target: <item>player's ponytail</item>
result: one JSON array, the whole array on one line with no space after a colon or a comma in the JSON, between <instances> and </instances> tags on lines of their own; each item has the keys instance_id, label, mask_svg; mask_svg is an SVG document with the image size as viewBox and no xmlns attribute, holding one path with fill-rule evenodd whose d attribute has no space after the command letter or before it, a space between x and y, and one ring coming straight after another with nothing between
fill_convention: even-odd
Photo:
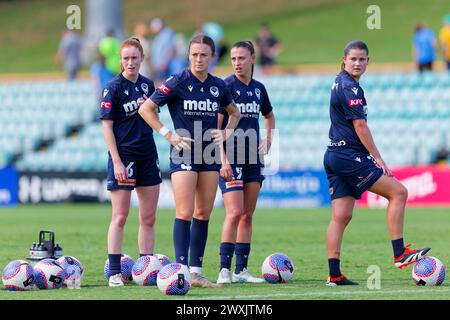
<instances>
[{"instance_id":1,"label":"player's ponytail","mask_svg":"<svg viewBox=\"0 0 450 320\"><path fill-rule=\"evenodd\" d=\"M143 48L141 44L139 39L135 37L132 37L125 40L121 43L120 50L120 54L122 50L122 49L126 47L136 47L139 51L141 55L142 59L144 57L144 53ZM124 72L124 69L121 63L121 72Z\"/></svg>"},{"instance_id":2,"label":"player's ponytail","mask_svg":"<svg viewBox=\"0 0 450 320\"><path fill-rule=\"evenodd\" d=\"M353 49L365 50L367 55L369 55L369 51L368 47L363 41L359 40L353 40L347 44L344 49L344 57L346 57L349 53L350 50ZM341 70L342 72L345 68L345 65L343 61L341 64Z\"/></svg>"},{"instance_id":3,"label":"player's ponytail","mask_svg":"<svg viewBox=\"0 0 450 320\"><path fill-rule=\"evenodd\" d=\"M247 49L252 56L255 54L255 50L252 42L248 40L246 41L239 41L235 43L232 47L233 48L237 48L241 47ZM253 78L254 70L254 63L252 63L251 78Z\"/></svg>"}]
</instances>

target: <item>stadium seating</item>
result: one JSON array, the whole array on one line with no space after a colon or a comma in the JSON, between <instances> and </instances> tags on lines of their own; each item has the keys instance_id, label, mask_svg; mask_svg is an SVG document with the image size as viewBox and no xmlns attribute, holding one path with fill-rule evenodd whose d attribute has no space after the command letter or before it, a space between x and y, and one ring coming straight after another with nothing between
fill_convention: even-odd
<instances>
[{"instance_id":1,"label":"stadium seating","mask_svg":"<svg viewBox=\"0 0 450 320\"><path fill-rule=\"evenodd\" d=\"M106 171L107 153L100 121L96 120L98 108L92 84L86 80L71 81L0 84L1 103L0 110L0 167L14 162L20 170L45 171ZM450 148L450 72L433 73L369 73L360 80L368 102L369 122L375 141L387 163L393 166L431 163L437 150L443 147ZM257 78L266 85L273 104L279 136L280 168L322 168L323 155L328 139L330 90L335 74L280 74ZM155 135L162 170L168 170L169 145L160 135ZM167 108L162 107L160 116L165 124L172 125ZM47 148L41 148L44 142Z\"/></svg>"}]
</instances>

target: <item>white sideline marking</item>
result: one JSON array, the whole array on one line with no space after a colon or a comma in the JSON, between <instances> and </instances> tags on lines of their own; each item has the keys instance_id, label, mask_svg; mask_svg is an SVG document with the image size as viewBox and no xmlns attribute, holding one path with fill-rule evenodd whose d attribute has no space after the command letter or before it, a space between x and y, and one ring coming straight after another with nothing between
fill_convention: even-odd
<instances>
[{"instance_id":1,"label":"white sideline marking","mask_svg":"<svg viewBox=\"0 0 450 320\"><path fill-rule=\"evenodd\" d=\"M276 294L256 295L240 295L218 296L192 297L187 296L183 299L190 300L210 300L233 299L251 299L281 297L310 297L317 296L315 297L326 296L353 295L366 294L370 295L385 294L412 293L419 293L442 292L449 292L450 288L433 289L423 288L424 289L398 290L389 290L385 291L381 290L351 291L347 292L337 292L327 291L304 293L280 293ZM329 289L333 290L332 288Z\"/></svg>"}]
</instances>

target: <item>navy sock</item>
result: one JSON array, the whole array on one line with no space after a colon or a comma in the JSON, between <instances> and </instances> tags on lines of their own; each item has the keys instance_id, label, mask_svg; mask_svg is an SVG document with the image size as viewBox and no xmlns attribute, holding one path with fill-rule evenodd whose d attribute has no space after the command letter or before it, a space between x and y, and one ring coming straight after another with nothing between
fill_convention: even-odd
<instances>
[{"instance_id":1,"label":"navy sock","mask_svg":"<svg viewBox=\"0 0 450 320\"><path fill-rule=\"evenodd\" d=\"M109 272L110 276L121 273L121 254L108 254L109 264Z\"/></svg>"},{"instance_id":2,"label":"navy sock","mask_svg":"<svg viewBox=\"0 0 450 320\"><path fill-rule=\"evenodd\" d=\"M341 276L340 265L340 260L338 259L330 258L332 259L328 259L329 269L329 275L334 278Z\"/></svg>"},{"instance_id":3,"label":"navy sock","mask_svg":"<svg viewBox=\"0 0 450 320\"><path fill-rule=\"evenodd\" d=\"M190 254L189 265L196 267L202 267L203 257L207 241L209 220L201 220L193 218L191 232Z\"/></svg>"},{"instance_id":4,"label":"navy sock","mask_svg":"<svg viewBox=\"0 0 450 320\"><path fill-rule=\"evenodd\" d=\"M232 257L234 253L235 248L235 244L234 243L226 242L222 242L220 245L220 269L224 268L229 269L231 269Z\"/></svg>"},{"instance_id":5,"label":"navy sock","mask_svg":"<svg viewBox=\"0 0 450 320\"><path fill-rule=\"evenodd\" d=\"M153 256L153 253L150 253L146 254L140 253L140 257L147 256L145 255Z\"/></svg>"},{"instance_id":6,"label":"navy sock","mask_svg":"<svg viewBox=\"0 0 450 320\"><path fill-rule=\"evenodd\" d=\"M394 254L394 257L399 257L403 254L405 249L404 244L403 238L399 238L401 239L391 240Z\"/></svg>"},{"instance_id":7,"label":"navy sock","mask_svg":"<svg viewBox=\"0 0 450 320\"><path fill-rule=\"evenodd\" d=\"M235 250L236 259L236 263L235 274L239 274L244 268L247 268L248 264L248 258L250 251L250 243L236 243Z\"/></svg>"},{"instance_id":8,"label":"navy sock","mask_svg":"<svg viewBox=\"0 0 450 320\"><path fill-rule=\"evenodd\" d=\"M176 262L187 266L188 261L188 257L190 238L190 231L191 221L188 221L176 218L174 222L173 236L174 248L175 252Z\"/></svg>"}]
</instances>

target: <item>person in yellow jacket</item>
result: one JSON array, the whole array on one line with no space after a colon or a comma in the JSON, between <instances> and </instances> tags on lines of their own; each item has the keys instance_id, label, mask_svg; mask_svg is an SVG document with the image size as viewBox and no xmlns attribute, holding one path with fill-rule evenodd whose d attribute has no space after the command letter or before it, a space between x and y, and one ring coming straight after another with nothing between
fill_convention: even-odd
<instances>
[{"instance_id":1,"label":"person in yellow jacket","mask_svg":"<svg viewBox=\"0 0 450 320\"><path fill-rule=\"evenodd\" d=\"M450 14L443 18L443 22L444 26L441 29L439 33L439 38L443 59L445 63L448 70L450 70Z\"/></svg>"}]
</instances>

